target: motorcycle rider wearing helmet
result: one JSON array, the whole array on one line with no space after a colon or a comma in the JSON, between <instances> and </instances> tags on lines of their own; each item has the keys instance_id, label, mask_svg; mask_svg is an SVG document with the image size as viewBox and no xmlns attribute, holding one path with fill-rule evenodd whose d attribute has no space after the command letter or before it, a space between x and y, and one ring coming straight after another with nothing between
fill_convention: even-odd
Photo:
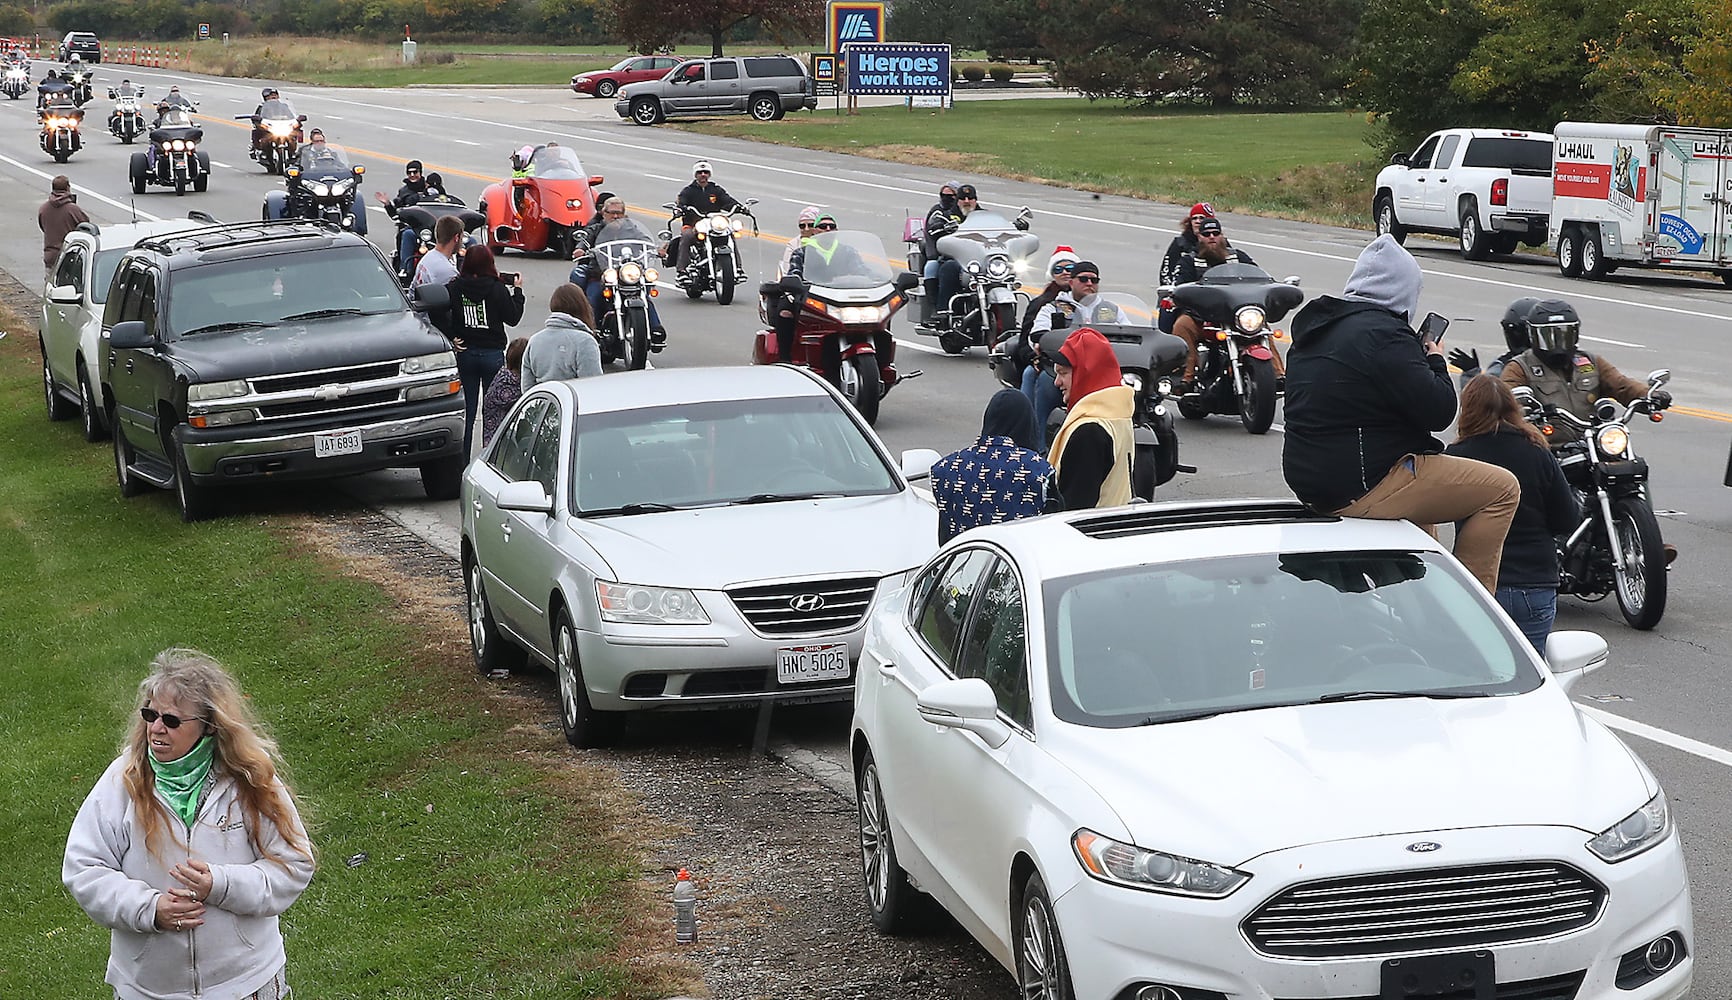
<instances>
[{"instance_id":1,"label":"motorcycle rider wearing helmet","mask_svg":"<svg viewBox=\"0 0 1732 1000\"><path fill-rule=\"evenodd\" d=\"M814 255L820 256L831 273L858 272L867 266L853 246L830 235L840 229L837 220L830 213L821 213L815 221L811 235L803 237L789 258L783 277L793 277L803 280L808 260ZM799 301L780 297L772 316L772 324L777 336L778 361L791 363L799 310ZM823 375L836 380L841 367L840 346L834 338L826 338L820 363ZM887 351L887 344L876 345L881 352Z\"/></svg>"},{"instance_id":2,"label":"motorcycle rider wearing helmet","mask_svg":"<svg viewBox=\"0 0 1732 1000\"><path fill-rule=\"evenodd\" d=\"M1185 255L1196 251L1198 244L1195 226L1205 218L1214 218L1215 214L1211 204L1207 202L1199 202L1193 206L1182 221L1180 231L1167 246L1159 271L1157 286L1172 286L1180 283L1175 277L1181 258ZM1171 332L1171 325L1176 316L1168 312L1163 314L1160 329L1164 332Z\"/></svg>"},{"instance_id":3,"label":"motorcycle rider wearing helmet","mask_svg":"<svg viewBox=\"0 0 1732 1000\"><path fill-rule=\"evenodd\" d=\"M962 265L953 259L938 255L935 321L947 324L949 305L962 286ZM957 185L956 210L938 221L941 230L936 231L930 226L933 220L929 217L927 236L932 241L935 255L937 238L956 231L969 215L980 207L976 188L970 184ZM1017 230L1028 230L1029 220L1020 216L1012 222Z\"/></svg>"},{"instance_id":4,"label":"motorcycle rider wearing helmet","mask_svg":"<svg viewBox=\"0 0 1732 1000\"><path fill-rule=\"evenodd\" d=\"M596 331L603 329L603 319L611 311L611 303L602 295L605 287L600 269L591 254L601 231L607 224L620 222L627 217L627 205L623 198L604 192L596 197L597 212L594 219L579 230L575 237L576 246L573 253L574 265L567 280L582 289L590 304ZM667 333L661 321L653 298L645 298L652 344L666 343Z\"/></svg>"},{"instance_id":5,"label":"motorcycle rider wearing helmet","mask_svg":"<svg viewBox=\"0 0 1732 1000\"><path fill-rule=\"evenodd\" d=\"M293 112L292 106L280 97L278 90L274 87L267 86L261 89L261 103L254 109L251 142L251 150L258 151L264 147L268 134L262 123L266 103L274 101L279 102ZM178 96L178 87L171 89L171 94Z\"/></svg>"},{"instance_id":6,"label":"motorcycle rider wearing helmet","mask_svg":"<svg viewBox=\"0 0 1732 1000\"><path fill-rule=\"evenodd\" d=\"M382 192L376 192L376 197L390 218L397 219L399 209L419 203L428 196L428 185L423 173L423 162L417 159L410 159L405 165L405 179L395 197L389 198ZM413 227L402 224L399 235L399 260L406 266L413 256L417 235Z\"/></svg>"},{"instance_id":7,"label":"motorcycle rider wearing helmet","mask_svg":"<svg viewBox=\"0 0 1732 1000\"><path fill-rule=\"evenodd\" d=\"M1509 361L1528 350L1530 346L1526 326L1526 314L1539 300L1533 297L1523 297L1511 301L1499 323L1508 349L1484 366L1483 372L1495 378L1499 376ZM1447 360L1459 370L1458 380L1461 386L1483 371L1476 349L1455 348L1448 353Z\"/></svg>"},{"instance_id":8,"label":"motorcycle rider wearing helmet","mask_svg":"<svg viewBox=\"0 0 1732 1000\"><path fill-rule=\"evenodd\" d=\"M58 71L50 68L38 88L38 109L40 110L51 104L72 104L72 85L62 78Z\"/></svg>"},{"instance_id":9,"label":"motorcycle rider wearing helmet","mask_svg":"<svg viewBox=\"0 0 1732 1000\"><path fill-rule=\"evenodd\" d=\"M1193 283L1200 280L1208 269L1224 263L1256 264L1250 255L1231 246L1225 237L1223 227L1217 218L1210 216L1195 220L1195 251L1182 254L1171 275L1175 285ZM1170 332L1184 340L1187 345L1186 365L1181 380L1185 392L1189 392L1194 380L1198 359L1198 345L1203 336L1202 323L1197 317L1186 314L1175 316ZM1271 341L1272 363L1279 387L1285 379L1285 366L1280 354Z\"/></svg>"},{"instance_id":10,"label":"motorcycle rider wearing helmet","mask_svg":"<svg viewBox=\"0 0 1732 1000\"><path fill-rule=\"evenodd\" d=\"M1527 348L1503 366L1499 377L1508 387L1529 386L1539 400L1584 420L1592 418L1595 400L1609 397L1624 405L1636 399L1649 397L1658 411L1671 406L1672 394L1660 388L1650 394L1646 383L1623 374L1603 357L1579 350L1580 320L1574 308L1563 300L1541 300L1529 307L1525 316ZM1579 430L1559 422L1549 440L1554 449L1581 439Z\"/></svg>"},{"instance_id":11,"label":"motorcycle rider wearing helmet","mask_svg":"<svg viewBox=\"0 0 1732 1000\"><path fill-rule=\"evenodd\" d=\"M693 166L693 181L681 190L676 200L676 210L681 211L681 231L677 241L674 266L679 271L684 271L689 261L691 247L696 237L695 223L704 215L715 212L727 212L738 208L745 214L750 214L740 202L711 180L713 170L709 161L699 160Z\"/></svg>"}]
</instances>

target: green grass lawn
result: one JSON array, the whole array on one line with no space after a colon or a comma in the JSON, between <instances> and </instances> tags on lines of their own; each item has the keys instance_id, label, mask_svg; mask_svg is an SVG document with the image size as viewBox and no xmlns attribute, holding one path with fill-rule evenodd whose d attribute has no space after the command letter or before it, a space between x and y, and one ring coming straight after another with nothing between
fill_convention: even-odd
<instances>
[{"instance_id":1,"label":"green grass lawn","mask_svg":"<svg viewBox=\"0 0 1732 1000\"><path fill-rule=\"evenodd\" d=\"M1145 108L1124 102L1075 99L961 100L950 111L867 108L854 117L824 108L766 124L734 118L675 122L677 127L715 134L858 154L902 162L953 168L960 175L984 174L1057 183L1070 187L1185 204L1210 199L1218 209L1265 214L1339 224L1368 225L1367 194L1377 167L1362 114L1339 112L1218 114Z\"/></svg>"},{"instance_id":2,"label":"green grass lawn","mask_svg":"<svg viewBox=\"0 0 1732 1000\"><path fill-rule=\"evenodd\" d=\"M461 54L451 63L422 62L415 65L360 68L308 69L297 79L301 82L326 86L387 88L411 85L524 85L569 87L571 75L591 70L607 68L618 60L581 56L559 59L508 58L483 54Z\"/></svg>"},{"instance_id":3,"label":"green grass lawn","mask_svg":"<svg viewBox=\"0 0 1732 1000\"><path fill-rule=\"evenodd\" d=\"M321 857L313 885L283 917L295 994L327 998L540 998L665 996L696 984L692 971L655 954L665 922L648 923L641 853L654 838L606 772L575 765L557 738L475 676L452 624L402 611L379 587L333 568L309 541L310 519L244 514L183 526L165 492L123 501L114 486L109 448L82 443L76 421L51 425L44 419L34 327L0 316L10 335L0 342L0 639L7 652L0 710L0 796L7 816L0 828L0 926L0 980L8 997L99 997L110 937L79 910L60 883L61 856L72 815L116 750L149 658L171 644L201 647L230 665L281 742ZM364 851L370 859L350 869L343 860Z\"/></svg>"}]
</instances>

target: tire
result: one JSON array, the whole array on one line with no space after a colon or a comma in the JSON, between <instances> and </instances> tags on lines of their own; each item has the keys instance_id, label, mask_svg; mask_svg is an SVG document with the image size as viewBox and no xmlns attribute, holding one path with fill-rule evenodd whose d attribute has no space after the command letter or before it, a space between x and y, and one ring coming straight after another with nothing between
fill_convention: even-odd
<instances>
[{"instance_id":1,"label":"tire","mask_svg":"<svg viewBox=\"0 0 1732 1000\"><path fill-rule=\"evenodd\" d=\"M80 402L79 406L84 440L89 443L98 443L108 436L108 431L101 418L96 400L88 379L83 370L82 362L75 362L79 365L78 384Z\"/></svg>"},{"instance_id":2,"label":"tire","mask_svg":"<svg viewBox=\"0 0 1732 1000\"><path fill-rule=\"evenodd\" d=\"M1626 570L1614 569L1614 591L1621 612L1630 626L1638 630L1651 630L1660 622L1665 610L1668 590L1665 552L1658 522L1648 501L1637 497L1625 497L1612 501L1612 514L1618 537L1609 541L1623 549Z\"/></svg>"},{"instance_id":3,"label":"tire","mask_svg":"<svg viewBox=\"0 0 1732 1000\"><path fill-rule=\"evenodd\" d=\"M1177 409L1185 419L1194 421L1204 419L1208 416L1208 412L1201 404L1184 399L1180 399L1177 403Z\"/></svg>"},{"instance_id":4,"label":"tire","mask_svg":"<svg viewBox=\"0 0 1732 1000\"><path fill-rule=\"evenodd\" d=\"M857 812L862 860L864 896L873 927L880 933L893 936L905 933L912 928L920 898L898 861L875 759L868 750L863 758L857 778Z\"/></svg>"},{"instance_id":5,"label":"tire","mask_svg":"<svg viewBox=\"0 0 1732 1000\"><path fill-rule=\"evenodd\" d=\"M1376 197L1373 210L1375 231L1379 235L1389 235L1399 244L1403 244L1407 234L1406 228L1399 224L1395 212L1393 199L1385 192Z\"/></svg>"},{"instance_id":6,"label":"tire","mask_svg":"<svg viewBox=\"0 0 1732 1000\"><path fill-rule=\"evenodd\" d=\"M1460 252L1463 258L1472 261L1484 260L1490 253L1490 239L1479 223L1476 200L1468 199L1461 207L1458 232Z\"/></svg>"},{"instance_id":7,"label":"tire","mask_svg":"<svg viewBox=\"0 0 1732 1000\"><path fill-rule=\"evenodd\" d=\"M56 389L44 349L42 356L42 371L44 400L47 419L52 422L66 421L75 415L75 407L62 396Z\"/></svg>"},{"instance_id":8,"label":"tire","mask_svg":"<svg viewBox=\"0 0 1732 1000\"><path fill-rule=\"evenodd\" d=\"M1582 272L1580 235L1579 230L1572 226L1562 230L1556 249L1556 253L1559 269L1563 276L1569 278L1579 278Z\"/></svg>"},{"instance_id":9,"label":"tire","mask_svg":"<svg viewBox=\"0 0 1732 1000\"><path fill-rule=\"evenodd\" d=\"M1023 997L1033 1000L1074 1000L1075 996L1069 975L1068 960L1048 893L1037 872L1029 876L1024 886L1014 926L1013 951L1016 977Z\"/></svg>"},{"instance_id":10,"label":"tire","mask_svg":"<svg viewBox=\"0 0 1732 1000\"><path fill-rule=\"evenodd\" d=\"M841 375L841 390L844 396L866 422L870 425L875 424L883 394L880 371L876 354L861 354L845 361Z\"/></svg>"},{"instance_id":11,"label":"tire","mask_svg":"<svg viewBox=\"0 0 1732 1000\"><path fill-rule=\"evenodd\" d=\"M478 672L485 677L497 670L510 670L521 666L525 660L524 651L503 635L498 629L484 591L482 571L472 555L465 553L463 561L467 611L473 660Z\"/></svg>"},{"instance_id":12,"label":"tire","mask_svg":"<svg viewBox=\"0 0 1732 1000\"><path fill-rule=\"evenodd\" d=\"M596 96L603 99L612 99L617 93L619 88L618 83L610 79L605 79L598 82L596 88Z\"/></svg>"},{"instance_id":13,"label":"tire","mask_svg":"<svg viewBox=\"0 0 1732 1000\"><path fill-rule=\"evenodd\" d=\"M1732 287L1732 271L1723 271L1718 274L1723 283L1728 287Z\"/></svg>"},{"instance_id":14,"label":"tire","mask_svg":"<svg viewBox=\"0 0 1732 1000\"><path fill-rule=\"evenodd\" d=\"M421 464L418 468L424 493L428 499L438 501L456 500L461 493L462 477L467 464L463 456L451 456Z\"/></svg>"},{"instance_id":15,"label":"tire","mask_svg":"<svg viewBox=\"0 0 1732 1000\"><path fill-rule=\"evenodd\" d=\"M193 180L193 190L198 193L207 192L211 170L208 155L201 152L196 155L200 173Z\"/></svg>"},{"instance_id":16,"label":"tire","mask_svg":"<svg viewBox=\"0 0 1732 1000\"><path fill-rule=\"evenodd\" d=\"M1243 362L1244 390L1239 401L1241 421L1247 431L1255 436L1265 434L1272 426L1276 403L1276 379L1272 362L1251 359Z\"/></svg>"},{"instance_id":17,"label":"tire","mask_svg":"<svg viewBox=\"0 0 1732 1000\"><path fill-rule=\"evenodd\" d=\"M772 93L758 93L751 96L748 103L748 110L751 117L755 120L761 122L767 122L776 120L781 109L780 99Z\"/></svg>"},{"instance_id":18,"label":"tire","mask_svg":"<svg viewBox=\"0 0 1732 1000\"><path fill-rule=\"evenodd\" d=\"M643 370L647 363L649 351L649 336L647 312L642 314L636 314L626 319L626 328L622 332L621 343L626 352L627 370Z\"/></svg>"},{"instance_id":19,"label":"tire","mask_svg":"<svg viewBox=\"0 0 1732 1000\"><path fill-rule=\"evenodd\" d=\"M634 123L641 126L649 126L658 124L665 120L658 101L653 98L639 97L632 100L629 106L628 112Z\"/></svg>"},{"instance_id":20,"label":"tire","mask_svg":"<svg viewBox=\"0 0 1732 1000\"><path fill-rule=\"evenodd\" d=\"M572 746L585 749L602 747L612 744L616 735L618 720L609 713L599 713L590 703L578 659L575 631L568 612L561 610L555 630L555 670L558 680L561 710L561 727L566 740Z\"/></svg>"},{"instance_id":21,"label":"tire","mask_svg":"<svg viewBox=\"0 0 1732 1000\"><path fill-rule=\"evenodd\" d=\"M1153 445L1136 445L1134 449L1132 471L1133 496L1145 500L1153 500L1157 479L1157 447Z\"/></svg>"},{"instance_id":22,"label":"tire","mask_svg":"<svg viewBox=\"0 0 1732 1000\"><path fill-rule=\"evenodd\" d=\"M210 518L215 513L216 505L214 494L210 488L193 483L184 455L171 439L169 443L174 453L175 477L174 488L183 523L192 523Z\"/></svg>"},{"instance_id":23,"label":"tire","mask_svg":"<svg viewBox=\"0 0 1732 1000\"><path fill-rule=\"evenodd\" d=\"M996 344L1003 340L1006 336L1017 329L1016 320L1017 313L1014 304L1003 303L992 306L990 321L991 329L987 338L987 345Z\"/></svg>"},{"instance_id":24,"label":"tire","mask_svg":"<svg viewBox=\"0 0 1732 1000\"><path fill-rule=\"evenodd\" d=\"M1580 256L1581 276L1586 279L1597 280L1604 278L1609 272L1597 228L1582 230L1580 242Z\"/></svg>"},{"instance_id":25,"label":"tire","mask_svg":"<svg viewBox=\"0 0 1732 1000\"><path fill-rule=\"evenodd\" d=\"M62 164L67 162L71 154L67 151L56 151L51 154L55 162Z\"/></svg>"},{"instance_id":26,"label":"tire","mask_svg":"<svg viewBox=\"0 0 1732 1000\"><path fill-rule=\"evenodd\" d=\"M734 298L736 283L735 275L730 271L720 277L715 291L717 303L724 306L730 305Z\"/></svg>"},{"instance_id":27,"label":"tire","mask_svg":"<svg viewBox=\"0 0 1732 1000\"><path fill-rule=\"evenodd\" d=\"M174 185L176 196L184 196L187 189L187 178L183 175L176 177Z\"/></svg>"},{"instance_id":28,"label":"tire","mask_svg":"<svg viewBox=\"0 0 1732 1000\"><path fill-rule=\"evenodd\" d=\"M129 467L134 459L132 449L115 419L115 414L110 414L117 487L122 497L134 497L143 493L149 484L131 474Z\"/></svg>"},{"instance_id":29,"label":"tire","mask_svg":"<svg viewBox=\"0 0 1732 1000\"><path fill-rule=\"evenodd\" d=\"M1493 234L1490 239L1490 250L1491 254L1506 256L1516 253L1521 242L1519 237L1506 234Z\"/></svg>"}]
</instances>

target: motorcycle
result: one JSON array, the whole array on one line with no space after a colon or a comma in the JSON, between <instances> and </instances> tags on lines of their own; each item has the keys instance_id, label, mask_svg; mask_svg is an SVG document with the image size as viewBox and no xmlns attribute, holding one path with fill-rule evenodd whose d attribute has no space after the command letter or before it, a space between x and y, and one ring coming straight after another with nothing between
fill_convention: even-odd
<instances>
[{"instance_id":1,"label":"motorcycle","mask_svg":"<svg viewBox=\"0 0 1732 1000\"><path fill-rule=\"evenodd\" d=\"M3 75L0 79L0 88L10 100L18 100L30 91L35 86L27 66L14 64L7 67Z\"/></svg>"},{"instance_id":2,"label":"motorcycle","mask_svg":"<svg viewBox=\"0 0 1732 1000\"><path fill-rule=\"evenodd\" d=\"M941 348L948 354L961 354L972 346L992 346L1016 328L1017 318L1027 302L1018 274L1040 247L1039 237L1026 231L1033 215L1025 205L1013 222L998 213L983 209L972 212L955 231L938 237L935 244L940 255L957 262L962 268L961 290L946 303L937 302L937 280L928 281L921 295L921 317L914 328L918 334L938 337ZM923 247L925 221L911 217L905 221L904 242L908 244L907 263L912 274L923 275L926 262ZM948 319L940 319L938 313L947 311Z\"/></svg>"},{"instance_id":3,"label":"motorcycle","mask_svg":"<svg viewBox=\"0 0 1732 1000\"><path fill-rule=\"evenodd\" d=\"M71 95L74 104L81 107L93 100L93 75L86 69L67 73L64 80L72 87Z\"/></svg>"},{"instance_id":4,"label":"motorcycle","mask_svg":"<svg viewBox=\"0 0 1732 1000\"><path fill-rule=\"evenodd\" d=\"M412 258L405 262L400 259L401 240L393 240L392 263L401 282L406 288L411 281L423 256L434 247L434 229L439 218L448 215L456 215L462 222L467 245L475 245L479 242L472 234L487 223L485 217L479 212L456 201L446 202L425 200L397 210L397 231L399 238L404 228L414 228L417 237Z\"/></svg>"},{"instance_id":5,"label":"motorcycle","mask_svg":"<svg viewBox=\"0 0 1732 1000\"><path fill-rule=\"evenodd\" d=\"M38 112L41 131L39 141L40 147L58 163L64 163L81 148L81 124L84 113L82 109L68 104L51 104Z\"/></svg>"},{"instance_id":6,"label":"motorcycle","mask_svg":"<svg viewBox=\"0 0 1732 1000\"><path fill-rule=\"evenodd\" d=\"M141 105L143 89L134 87L123 93L113 88L108 89L109 98L116 101L116 106L108 121L110 132L124 144L132 144L137 136L145 133L145 120Z\"/></svg>"},{"instance_id":7,"label":"motorcycle","mask_svg":"<svg viewBox=\"0 0 1732 1000\"><path fill-rule=\"evenodd\" d=\"M1530 419L1549 438L1561 423L1580 432L1580 440L1559 447L1556 454L1568 480L1583 498L1583 520L1558 542L1560 571L1559 591L1592 603L1614 593L1624 619L1636 630L1653 630L1663 616L1667 599L1667 553L1647 489L1648 463L1636 455L1629 436L1632 417L1645 413L1651 422L1661 422L1663 413L1650 396L1670 380L1670 371L1663 369L1650 373L1647 380L1650 395L1621 406L1609 397L1597 400L1592 418L1583 420L1572 413L1541 404L1528 386L1513 389Z\"/></svg>"},{"instance_id":8,"label":"motorcycle","mask_svg":"<svg viewBox=\"0 0 1732 1000\"><path fill-rule=\"evenodd\" d=\"M1134 497L1152 501L1155 489L1174 478L1178 472L1195 473L1197 468L1179 463L1179 442L1175 422L1167 404L1185 360L1186 344L1180 337L1158 331L1155 311L1136 295L1103 292L1090 326L1108 339L1120 366L1123 384L1132 389L1134 400L1132 419L1134 437L1132 488ZM1072 329L1053 329L1042 335L1035 364L1044 367L1057 357ZM1001 382L1012 388L1020 387L1020 373L1014 360L996 351L989 356L989 365ZM1063 408L1043 416L1050 427L1055 419L1062 424Z\"/></svg>"},{"instance_id":9,"label":"motorcycle","mask_svg":"<svg viewBox=\"0 0 1732 1000\"><path fill-rule=\"evenodd\" d=\"M604 179L603 175L588 175L572 147L548 144L535 149L527 166L528 173L489 185L480 196L479 210L488 220L488 246L496 254L508 247L531 253L552 252L559 260L569 260L576 249L576 234L595 218L594 192Z\"/></svg>"},{"instance_id":10,"label":"motorcycle","mask_svg":"<svg viewBox=\"0 0 1732 1000\"><path fill-rule=\"evenodd\" d=\"M288 103L280 100L265 101L257 114L236 116L237 120L248 121L262 133L247 154L264 168L268 174L281 174L296 162L302 142L302 127L307 119L307 115L297 115Z\"/></svg>"},{"instance_id":11,"label":"motorcycle","mask_svg":"<svg viewBox=\"0 0 1732 1000\"><path fill-rule=\"evenodd\" d=\"M594 246L588 250L591 265L603 283L603 313L596 317L603 364L620 359L629 370L642 370L646 365L649 353L662 351L666 343L652 341L649 299L657 295L658 271L650 264L655 256L655 243L648 232L633 219L625 218L606 223L597 233Z\"/></svg>"},{"instance_id":12,"label":"motorcycle","mask_svg":"<svg viewBox=\"0 0 1732 1000\"><path fill-rule=\"evenodd\" d=\"M356 198L365 166L350 163L343 147L327 143L316 143L300 147L297 163L285 170L285 190L267 193L264 208L264 219L300 218L323 221L364 235L366 231L364 209L357 211Z\"/></svg>"},{"instance_id":13,"label":"motorcycle","mask_svg":"<svg viewBox=\"0 0 1732 1000\"><path fill-rule=\"evenodd\" d=\"M697 216L692 223L695 233L686 268L675 272L676 281L691 300L699 299L705 292L713 290L718 304L727 305L733 301L735 288L747 278L739 258L735 237L745 229L745 219L750 219L755 236L758 231L757 223L749 208L759 202L748 198L743 204L729 211ZM662 206L672 213L668 227L661 235L667 248L663 260L664 266L673 267L677 250L677 228L688 213L698 215L691 209L681 210L676 203L667 203Z\"/></svg>"},{"instance_id":14,"label":"motorcycle","mask_svg":"<svg viewBox=\"0 0 1732 1000\"><path fill-rule=\"evenodd\" d=\"M808 239L805 249L803 274L760 285L761 307L778 308L785 302L797 311L791 357L780 358L774 328L762 330L754 341L753 364L793 363L811 369L834 385L869 425L875 423L882 399L898 382L921 376L920 370L900 374L895 367L895 341L889 330L891 316L904 304L919 279L912 273L891 274L882 242L873 234L856 231L833 231Z\"/></svg>"},{"instance_id":15,"label":"motorcycle","mask_svg":"<svg viewBox=\"0 0 1732 1000\"><path fill-rule=\"evenodd\" d=\"M201 193L207 190L210 174L209 154L197 148L203 137L202 128L196 125L187 109L172 105L164 111L158 124L149 132L150 152L134 152L130 157L129 174L134 194L144 194L147 184L173 187L177 196L185 194L188 186Z\"/></svg>"},{"instance_id":16,"label":"motorcycle","mask_svg":"<svg viewBox=\"0 0 1732 1000\"><path fill-rule=\"evenodd\" d=\"M1163 306L1196 316L1203 328L1193 390L1177 400L1177 408L1186 419L1199 420L1211 414L1238 414L1247 432L1258 435L1268 432L1273 422L1278 393L1271 342L1286 335L1270 327L1305 300L1296 276L1279 281L1254 264L1230 263L1209 268L1198 282L1161 289Z\"/></svg>"}]
</instances>

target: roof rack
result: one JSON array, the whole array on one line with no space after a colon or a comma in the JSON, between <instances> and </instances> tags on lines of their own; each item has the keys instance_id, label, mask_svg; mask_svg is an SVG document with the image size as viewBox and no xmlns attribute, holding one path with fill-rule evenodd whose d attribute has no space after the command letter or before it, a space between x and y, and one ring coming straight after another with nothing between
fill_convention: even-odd
<instances>
[{"instance_id":1,"label":"roof rack","mask_svg":"<svg viewBox=\"0 0 1732 1000\"><path fill-rule=\"evenodd\" d=\"M1330 523L1341 520L1338 516L1318 512L1294 500L1245 499L1172 504L1141 504L1104 514L1083 516L1070 521L1071 526L1087 537L1104 540L1158 532L1208 527L1222 527L1266 524Z\"/></svg>"},{"instance_id":2,"label":"roof rack","mask_svg":"<svg viewBox=\"0 0 1732 1000\"><path fill-rule=\"evenodd\" d=\"M229 223L147 237L134 244L135 248L149 249L164 253L172 253L182 250L202 250L215 247L231 247L281 238L287 231L298 227L333 234L344 231L339 227L323 220L284 219Z\"/></svg>"}]
</instances>

